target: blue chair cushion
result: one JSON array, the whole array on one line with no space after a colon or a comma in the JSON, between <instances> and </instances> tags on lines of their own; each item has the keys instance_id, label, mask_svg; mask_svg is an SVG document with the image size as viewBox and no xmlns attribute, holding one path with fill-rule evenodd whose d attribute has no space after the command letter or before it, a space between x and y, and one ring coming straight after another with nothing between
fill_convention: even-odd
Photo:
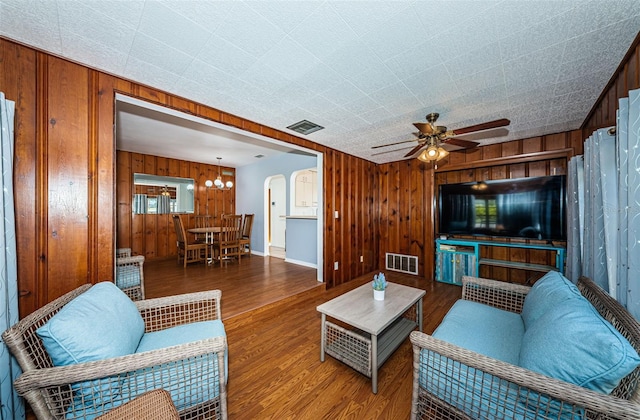
<instances>
[{"instance_id":1,"label":"blue chair cushion","mask_svg":"<svg viewBox=\"0 0 640 420\"><path fill-rule=\"evenodd\" d=\"M432 336L475 352L512 364L518 363L522 339L524 332L524 327L521 316L519 314L503 310L476 302L464 300L458 300L449 311Z\"/></svg>"},{"instance_id":2,"label":"blue chair cushion","mask_svg":"<svg viewBox=\"0 0 640 420\"><path fill-rule=\"evenodd\" d=\"M220 395L219 368L217 354L207 354L207 355L189 360L187 365L170 363L139 370L122 384L122 394L132 398L148 391L150 387L154 388L161 387L169 392L178 410L181 411L203 402L215 399ZM198 341L215 337L226 337L223 323L219 320L198 322L176 326L167 329L144 334L136 353L145 352ZM224 360L225 380L228 376L228 356L225 350ZM190 383L190 388L184 388L183 383Z\"/></svg>"},{"instance_id":3,"label":"blue chair cushion","mask_svg":"<svg viewBox=\"0 0 640 420\"><path fill-rule=\"evenodd\" d=\"M561 274L555 271L550 271L541 278L537 280L525 298L521 314L526 329L530 328L535 322L541 316L549 310L556 307L566 300L571 299L581 299L583 298L578 288Z\"/></svg>"},{"instance_id":4,"label":"blue chair cushion","mask_svg":"<svg viewBox=\"0 0 640 420\"><path fill-rule=\"evenodd\" d=\"M606 321L585 298L566 300L540 317L524 334L520 351L519 366L534 371L606 394L610 393L619 383L622 378L630 373L640 364L640 358L635 350L630 344L610 323Z\"/></svg>"}]
</instances>

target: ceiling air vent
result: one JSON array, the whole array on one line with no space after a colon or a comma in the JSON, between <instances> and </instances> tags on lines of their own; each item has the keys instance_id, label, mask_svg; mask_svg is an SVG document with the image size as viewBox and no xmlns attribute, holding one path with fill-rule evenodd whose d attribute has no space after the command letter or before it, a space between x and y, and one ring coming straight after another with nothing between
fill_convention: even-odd
<instances>
[{"instance_id":1,"label":"ceiling air vent","mask_svg":"<svg viewBox=\"0 0 640 420\"><path fill-rule=\"evenodd\" d=\"M324 127L318 125L307 120L303 120L298 122L287 127L289 129L305 135L323 129Z\"/></svg>"}]
</instances>

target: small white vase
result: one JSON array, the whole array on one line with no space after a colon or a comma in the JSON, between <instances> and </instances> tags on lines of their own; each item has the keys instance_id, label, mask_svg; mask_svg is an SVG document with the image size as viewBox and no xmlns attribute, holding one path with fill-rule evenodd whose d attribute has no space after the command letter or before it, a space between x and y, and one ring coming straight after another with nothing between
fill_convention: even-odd
<instances>
[{"instance_id":1,"label":"small white vase","mask_svg":"<svg viewBox=\"0 0 640 420\"><path fill-rule=\"evenodd\" d=\"M373 290L374 296L374 300L378 300L380 301L384 300L385 294L385 290L375 290L375 289Z\"/></svg>"}]
</instances>

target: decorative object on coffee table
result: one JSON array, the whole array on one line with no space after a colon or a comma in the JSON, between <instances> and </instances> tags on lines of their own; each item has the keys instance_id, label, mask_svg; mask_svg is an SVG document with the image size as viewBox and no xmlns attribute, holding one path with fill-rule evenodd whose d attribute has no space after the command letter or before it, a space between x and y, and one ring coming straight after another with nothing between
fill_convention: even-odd
<instances>
[{"instance_id":1,"label":"decorative object on coffee table","mask_svg":"<svg viewBox=\"0 0 640 420\"><path fill-rule=\"evenodd\" d=\"M374 275L374 279L372 283L374 292L374 299L379 301L384 300L385 294L385 290L387 286L386 278L384 273L380 272L379 274Z\"/></svg>"}]
</instances>

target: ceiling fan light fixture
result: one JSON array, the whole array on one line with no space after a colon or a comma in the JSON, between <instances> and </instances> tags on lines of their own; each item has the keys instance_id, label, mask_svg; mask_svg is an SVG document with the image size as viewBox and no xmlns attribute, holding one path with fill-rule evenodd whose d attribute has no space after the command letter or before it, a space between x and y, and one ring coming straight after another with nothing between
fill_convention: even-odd
<instances>
[{"instance_id":1,"label":"ceiling fan light fixture","mask_svg":"<svg viewBox=\"0 0 640 420\"><path fill-rule=\"evenodd\" d=\"M432 144L426 149L426 153L429 159L429 160L433 160L437 159L439 153L438 152L438 148L435 144Z\"/></svg>"},{"instance_id":2,"label":"ceiling fan light fixture","mask_svg":"<svg viewBox=\"0 0 640 420\"><path fill-rule=\"evenodd\" d=\"M436 160L438 160L438 161L448 156L449 154L449 152L443 148L442 147L438 147L438 155Z\"/></svg>"},{"instance_id":3,"label":"ceiling fan light fixture","mask_svg":"<svg viewBox=\"0 0 640 420\"><path fill-rule=\"evenodd\" d=\"M437 160L439 154L438 151L438 147L434 145L431 145L426 149L422 151L418 157L419 160L426 162L431 162Z\"/></svg>"}]
</instances>

